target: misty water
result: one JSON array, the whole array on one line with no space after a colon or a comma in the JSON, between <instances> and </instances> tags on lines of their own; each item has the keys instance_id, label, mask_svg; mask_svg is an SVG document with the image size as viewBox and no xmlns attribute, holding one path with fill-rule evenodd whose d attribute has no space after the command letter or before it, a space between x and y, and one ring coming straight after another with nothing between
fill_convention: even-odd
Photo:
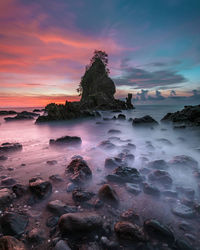
<instances>
[{"instance_id":1,"label":"misty water","mask_svg":"<svg viewBox=\"0 0 200 250\"><path fill-rule=\"evenodd\" d=\"M170 125L160 123L159 126L144 128L134 128L128 119L146 115L150 115L159 122L162 117L168 112L173 112L181 109L183 107L173 106L137 106L135 110L127 111L122 111L126 116L127 120L103 120L102 117L111 118L119 113L107 112L101 112L102 118L47 123L36 125L34 120L28 121L4 122L3 117L0 117L0 142L20 142L23 146L23 150L19 152L8 155L8 160L0 164L5 168L1 171L1 175L15 177L18 183L28 184L28 180L35 176L39 176L45 179L54 174L60 174L64 179L66 166L70 163L72 155L81 155L88 163L93 173L92 183L88 183L87 190L97 192L102 183L106 182L105 176L113 171L109 169L105 169L104 164L106 158L111 157L115 157L125 149L135 156L135 161L128 161L128 165L139 170L145 167L148 162L162 159L168 162L172 160L174 156L181 155L186 155L192 157L200 164L200 154L199 147L200 131L194 128L180 129L175 129ZM159 197L153 197L142 192L136 196L127 191L123 185L113 183L112 185L116 190L120 198L120 210L133 209L141 216L141 222L148 218L156 218L173 229L176 233L177 237L182 237L197 247L200 243L198 236L200 232L199 219L186 219L175 215L170 211L176 203L186 198L181 192L176 199L172 199L163 195ZM198 181L194 174L193 170L173 166L167 169L173 180L173 187L167 188L162 185L157 185L161 192L165 190L177 190L177 187L193 188L195 191L194 199L198 204L200 200L200 193L198 185ZM80 147L65 147L53 148L49 146L49 140L58 138L65 135L81 137L82 143ZM64 200L69 199L70 204L70 195L66 193L67 181L54 186L52 195L49 199L51 200L59 198ZM113 149L105 150L98 146L103 140L109 140L117 146ZM182 222L188 222L191 226L190 232L182 230L179 227ZM48 165L46 161L57 160L56 165ZM136 149L127 147L128 142L135 144ZM121 130L115 134L107 132L111 129ZM38 212L41 204L34 206ZM148 180L147 175L143 174L147 182ZM10 172L9 168L15 169Z\"/></svg>"}]
</instances>

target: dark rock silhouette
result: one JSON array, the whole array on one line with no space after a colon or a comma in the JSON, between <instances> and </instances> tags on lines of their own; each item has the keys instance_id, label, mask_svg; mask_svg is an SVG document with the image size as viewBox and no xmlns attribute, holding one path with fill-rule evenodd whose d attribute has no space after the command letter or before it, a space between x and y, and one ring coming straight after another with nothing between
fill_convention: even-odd
<instances>
[{"instance_id":1,"label":"dark rock silhouette","mask_svg":"<svg viewBox=\"0 0 200 250\"><path fill-rule=\"evenodd\" d=\"M196 126L200 126L200 105L195 105L197 106L186 106L180 111L178 111L174 113L168 113L163 117L161 121L163 122L167 122L180 123L186 125Z\"/></svg>"},{"instance_id":2,"label":"dark rock silhouette","mask_svg":"<svg viewBox=\"0 0 200 250\"><path fill-rule=\"evenodd\" d=\"M112 79L108 75L109 70L107 67L107 54L104 52L106 59L98 55L99 51L96 51L91 61L90 66L86 67L86 71L82 78L78 89L76 90L80 93L81 97L80 102L70 102L66 101L65 105L57 105L53 103L46 106L45 110L47 115L40 116L37 120L37 123L40 122L59 120L67 120L77 118L91 117L100 116L95 110L125 110L134 108L131 102L132 94L128 94L126 101L115 99L114 95L116 91L115 85Z\"/></svg>"}]
</instances>

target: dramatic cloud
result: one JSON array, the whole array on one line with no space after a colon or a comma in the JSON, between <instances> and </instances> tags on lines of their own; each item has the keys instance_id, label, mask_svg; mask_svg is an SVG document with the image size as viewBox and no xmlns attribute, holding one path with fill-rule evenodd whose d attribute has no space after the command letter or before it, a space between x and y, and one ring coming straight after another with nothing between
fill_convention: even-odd
<instances>
[{"instance_id":1,"label":"dramatic cloud","mask_svg":"<svg viewBox=\"0 0 200 250\"><path fill-rule=\"evenodd\" d=\"M135 89L149 88L158 87L169 86L175 84L179 84L187 81L187 79L182 75L175 71L167 70L154 71L152 72L147 70L131 67L123 67L122 70L122 76L115 79L115 81L118 86L125 85L133 87Z\"/></svg>"}]
</instances>

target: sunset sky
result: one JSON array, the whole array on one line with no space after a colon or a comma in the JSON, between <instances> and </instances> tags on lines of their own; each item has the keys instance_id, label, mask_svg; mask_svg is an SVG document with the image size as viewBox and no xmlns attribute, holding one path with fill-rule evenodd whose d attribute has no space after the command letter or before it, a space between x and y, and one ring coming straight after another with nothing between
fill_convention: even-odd
<instances>
[{"instance_id":1,"label":"sunset sky","mask_svg":"<svg viewBox=\"0 0 200 250\"><path fill-rule=\"evenodd\" d=\"M186 104L193 103L200 103L200 0L194 0L73 0L0 0L0 107L17 106L43 106L50 102L63 103L67 100L78 100L76 88L95 49L105 50L109 56L110 75L117 87L116 97L123 98L128 92L132 92L136 103L173 103L182 102Z\"/></svg>"}]
</instances>

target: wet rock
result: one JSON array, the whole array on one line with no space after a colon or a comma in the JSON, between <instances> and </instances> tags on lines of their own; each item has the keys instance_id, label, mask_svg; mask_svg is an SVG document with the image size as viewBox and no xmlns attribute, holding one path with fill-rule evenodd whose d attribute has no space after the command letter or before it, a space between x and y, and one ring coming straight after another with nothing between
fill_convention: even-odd
<instances>
[{"instance_id":1,"label":"wet rock","mask_svg":"<svg viewBox=\"0 0 200 250\"><path fill-rule=\"evenodd\" d=\"M55 182L62 182L63 180L63 178L58 174L54 174L56 175L52 175L48 178L51 180Z\"/></svg>"},{"instance_id":2,"label":"wet rock","mask_svg":"<svg viewBox=\"0 0 200 250\"><path fill-rule=\"evenodd\" d=\"M20 236L24 233L26 228L28 224L28 218L27 216L15 213L7 213L0 219L2 231L4 235L10 235L15 237L19 237Z\"/></svg>"},{"instance_id":3,"label":"wet rock","mask_svg":"<svg viewBox=\"0 0 200 250\"><path fill-rule=\"evenodd\" d=\"M172 146L173 145L168 139L164 138L161 138L157 139L157 141L162 143L163 144L167 146Z\"/></svg>"},{"instance_id":4,"label":"wet rock","mask_svg":"<svg viewBox=\"0 0 200 250\"><path fill-rule=\"evenodd\" d=\"M92 192L85 191L78 189L80 190L74 190L72 193L72 197L75 202L82 202L90 200L95 194Z\"/></svg>"},{"instance_id":5,"label":"wet rock","mask_svg":"<svg viewBox=\"0 0 200 250\"><path fill-rule=\"evenodd\" d=\"M110 134L120 134L122 132L119 130L115 129L111 129L107 132Z\"/></svg>"},{"instance_id":6,"label":"wet rock","mask_svg":"<svg viewBox=\"0 0 200 250\"><path fill-rule=\"evenodd\" d=\"M93 212L85 212L81 213L70 213L62 215L59 221L59 227L62 234L66 234L71 233L75 234L76 233L81 232L85 233L93 231L98 229L102 227L103 222L102 220L102 216L99 215Z\"/></svg>"},{"instance_id":7,"label":"wet rock","mask_svg":"<svg viewBox=\"0 0 200 250\"><path fill-rule=\"evenodd\" d=\"M158 221L153 219L149 219L151 220L146 220L144 223L144 229L149 235L150 236L157 239L162 240L169 243L173 243L175 239L173 233L167 226L163 225Z\"/></svg>"},{"instance_id":8,"label":"wet rock","mask_svg":"<svg viewBox=\"0 0 200 250\"><path fill-rule=\"evenodd\" d=\"M11 236L4 236L0 238L0 249L3 250L26 250L26 248L24 244L22 242Z\"/></svg>"},{"instance_id":9,"label":"wet rock","mask_svg":"<svg viewBox=\"0 0 200 250\"><path fill-rule=\"evenodd\" d=\"M0 149L0 153L6 153L20 151L22 150L22 145L19 143L3 143L2 145L1 143Z\"/></svg>"},{"instance_id":10,"label":"wet rock","mask_svg":"<svg viewBox=\"0 0 200 250\"><path fill-rule=\"evenodd\" d=\"M136 183L140 183L143 179L141 175L140 174L137 169L129 167L121 166L120 166L115 169L113 174L111 175L107 175L107 180L114 182L123 183L130 182Z\"/></svg>"},{"instance_id":11,"label":"wet rock","mask_svg":"<svg viewBox=\"0 0 200 250\"><path fill-rule=\"evenodd\" d=\"M72 160L78 159L83 160L83 157L80 155L75 155L71 157L71 161Z\"/></svg>"},{"instance_id":12,"label":"wet rock","mask_svg":"<svg viewBox=\"0 0 200 250\"><path fill-rule=\"evenodd\" d=\"M127 240L137 242L144 241L144 235L141 228L140 228L135 224L130 223L132 222L124 221L119 221L121 222L117 222L114 227L115 232L118 238L122 240Z\"/></svg>"},{"instance_id":13,"label":"wet rock","mask_svg":"<svg viewBox=\"0 0 200 250\"><path fill-rule=\"evenodd\" d=\"M91 170L85 161L80 159L74 159L76 160L72 160L72 162L67 166L66 171L68 173L69 173L71 181L76 183L79 184L84 184L84 183L92 178L92 172Z\"/></svg>"},{"instance_id":14,"label":"wet rock","mask_svg":"<svg viewBox=\"0 0 200 250\"><path fill-rule=\"evenodd\" d=\"M178 202L172 209L172 213L180 217L185 218L194 218L195 216L195 211L194 209L187 206Z\"/></svg>"},{"instance_id":15,"label":"wet rock","mask_svg":"<svg viewBox=\"0 0 200 250\"><path fill-rule=\"evenodd\" d=\"M138 195L141 191L140 187L138 186L140 185L130 183L126 183L126 187L125 185L127 191L134 194L134 195Z\"/></svg>"},{"instance_id":16,"label":"wet rock","mask_svg":"<svg viewBox=\"0 0 200 250\"><path fill-rule=\"evenodd\" d=\"M126 120L126 116L123 114L119 114L117 118L117 119L122 120Z\"/></svg>"},{"instance_id":17,"label":"wet rock","mask_svg":"<svg viewBox=\"0 0 200 250\"><path fill-rule=\"evenodd\" d=\"M57 216L51 216L47 218L46 225L47 227L54 228L57 224L59 220L59 217Z\"/></svg>"},{"instance_id":18,"label":"wet rock","mask_svg":"<svg viewBox=\"0 0 200 250\"><path fill-rule=\"evenodd\" d=\"M105 150L111 150L116 148L115 144L112 143L108 140L104 140L106 141L102 141L99 145L99 147Z\"/></svg>"},{"instance_id":19,"label":"wet rock","mask_svg":"<svg viewBox=\"0 0 200 250\"><path fill-rule=\"evenodd\" d=\"M95 209L99 209L99 208L103 207L104 204L103 201L98 198L98 200L97 198L94 202L94 207Z\"/></svg>"},{"instance_id":20,"label":"wet rock","mask_svg":"<svg viewBox=\"0 0 200 250\"><path fill-rule=\"evenodd\" d=\"M143 189L144 193L149 194L147 195L159 196L160 194L160 190L155 186L151 184L145 183L143 183Z\"/></svg>"},{"instance_id":21,"label":"wet rock","mask_svg":"<svg viewBox=\"0 0 200 250\"><path fill-rule=\"evenodd\" d=\"M111 157L113 158L106 158L105 161L105 165L104 163L105 168L107 168L112 169L117 167L122 164L122 160L120 158L116 157Z\"/></svg>"},{"instance_id":22,"label":"wet rock","mask_svg":"<svg viewBox=\"0 0 200 250\"><path fill-rule=\"evenodd\" d=\"M155 148L152 143L151 141L146 141L145 143L148 150L153 151L155 150Z\"/></svg>"},{"instance_id":23,"label":"wet rock","mask_svg":"<svg viewBox=\"0 0 200 250\"><path fill-rule=\"evenodd\" d=\"M165 170L169 167L166 161L162 160L154 160L156 161L152 161L147 164L148 167L160 170Z\"/></svg>"},{"instance_id":24,"label":"wet rock","mask_svg":"<svg viewBox=\"0 0 200 250\"><path fill-rule=\"evenodd\" d=\"M17 197L21 197L26 194L28 190L27 186L19 184L17 184L13 186L12 189L14 193L15 193Z\"/></svg>"},{"instance_id":25,"label":"wet rock","mask_svg":"<svg viewBox=\"0 0 200 250\"><path fill-rule=\"evenodd\" d=\"M50 139L49 144L52 145L75 145L79 144L78 145L82 143L82 141L80 137L74 136L63 136L65 137L61 137L55 140L54 139Z\"/></svg>"},{"instance_id":26,"label":"wet rock","mask_svg":"<svg viewBox=\"0 0 200 250\"><path fill-rule=\"evenodd\" d=\"M3 155L0 156L0 161L5 161L9 158Z\"/></svg>"},{"instance_id":27,"label":"wet rock","mask_svg":"<svg viewBox=\"0 0 200 250\"><path fill-rule=\"evenodd\" d=\"M107 203L113 206L118 206L119 204L119 199L117 194L115 190L108 184L105 184L99 189L98 194L99 198L106 203Z\"/></svg>"},{"instance_id":28,"label":"wet rock","mask_svg":"<svg viewBox=\"0 0 200 250\"><path fill-rule=\"evenodd\" d=\"M5 178L1 181L1 185L11 186L15 184L16 182L16 180L14 178L8 177L6 178Z\"/></svg>"},{"instance_id":29,"label":"wet rock","mask_svg":"<svg viewBox=\"0 0 200 250\"><path fill-rule=\"evenodd\" d=\"M135 213L137 212L133 211L135 210L129 209L125 211L120 215L120 218L124 221L128 221L134 223L138 223L139 221L139 215Z\"/></svg>"},{"instance_id":30,"label":"wet rock","mask_svg":"<svg viewBox=\"0 0 200 250\"><path fill-rule=\"evenodd\" d=\"M32 229L28 234L27 239L30 243L36 244L39 244L43 242L45 239L45 235L43 230L38 228L36 228Z\"/></svg>"},{"instance_id":31,"label":"wet rock","mask_svg":"<svg viewBox=\"0 0 200 250\"><path fill-rule=\"evenodd\" d=\"M169 121L174 123L178 123L182 126L186 125L193 126L199 126L200 110L200 105L195 105L197 106L186 106L180 111L178 111L174 113L169 113L163 117L161 121L165 122L169 122Z\"/></svg>"},{"instance_id":32,"label":"wet rock","mask_svg":"<svg viewBox=\"0 0 200 250\"><path fill-rule=\"evenodd\" d=\"M55 160L51 160L46 162L47 164L53 166L51 165L56 165L57 163L57 161Z\"/></svg>"},{"instance_id":33,"label":"wet rock","mask_svg":"<svg viewBox=\"0 0 200 250\"><path fill-rule=\"evenodd\" d=\"M0 206L3 206L8 204L12 201L13 197L12 192L10 189L4 188L2 189L0 189Z\"/></svg>"},{"instance_id":34,"label":"wet rock","mask_svg":"<svg viewBox=\"0 0 200 250\"><path fill-rule=\"evenodd\" d=\"M178 195L179 194L175 191L170 190L166 190L162 192L163 194L164 195L168 197L171 197L176 198Z\"/></svg>"},{"instance_id":35,"label":"wet rock","mask_svg":"<svg viewBox=\"0 0 200 250\"><path fill-rule=\"evenodd\" d=\"M191 225L187 222L184 221L179 224L179 229L180 229L186 232L188 231L192 231L193 229Z\"/></svg>"},{"instance_id":36,"label":"wet rock","mask_svg":"<svg viewBox=\"0 0 200 250\"><path fill-rule=\"evenodd\" d=\"M66 241L62 240L59 240L56 244L56 245L54 249L55 250L71 250L71 249L68 245Z\"/></svg>"},{"instance_id":37,"label":"wet rock","mask_svg":"<svg viewBox=\"0 0 200 250\"><path fill-rule=\"evenodd\" d=\"M178 155L180 156L176 156L169 162L172 166L186 168L196 170L198 170L198 162L193 158L189 156L183 155Z\"/></svg>"},{"instance_id":38,"label":"wet rock","mask_svg":"<svg viewBox=\"0 0 200 250\"><path fill-rule=\"evenodd\" d=\"M46 181L39 177L36 177L29 180L29 187L31 191L36 197L40 199L45 198L49 195L51 194L52 190L52 184L48 181Z\"/></svg>"},{"instance_id":39,"label":"wet rock","mask_svg":"<svg viewBox=\"0 0 200 250\"><path fill-rule=\"evenodd\" d=\"M142 125L156 125L159 123L150 116L148 115L145 116L140 118L137 118L133 119L132 124L133 126Z\"/></svg>"},{"instance_id":40,"label":"wet rock","mask_svg":"<svg viewBox=\"0 0 200 250\"><path fill-rule=\"evenodd\" d=\"M167 186L170 185L168 186L172 185L173 180L172 179L169 173L163 170L156 170L154 171L148 175L148 179L151 181L159 183L165 186L166 184Z\"/></svg>"},{"instance_id":41,"label":"wet rock","mask_svg":"<svg viewBox=\"0 0 200 250\"><path fill-rule=\"evenodd\" d=\"M69 206L62 202L63 201L57 200L53 200L55 201L50 201L47 206L47 207L49 210L51 212L55 214L60 216L61 215L67 213L72 213L77 212L77 207L73 206Z\"/></svg>"}]
</instances>

